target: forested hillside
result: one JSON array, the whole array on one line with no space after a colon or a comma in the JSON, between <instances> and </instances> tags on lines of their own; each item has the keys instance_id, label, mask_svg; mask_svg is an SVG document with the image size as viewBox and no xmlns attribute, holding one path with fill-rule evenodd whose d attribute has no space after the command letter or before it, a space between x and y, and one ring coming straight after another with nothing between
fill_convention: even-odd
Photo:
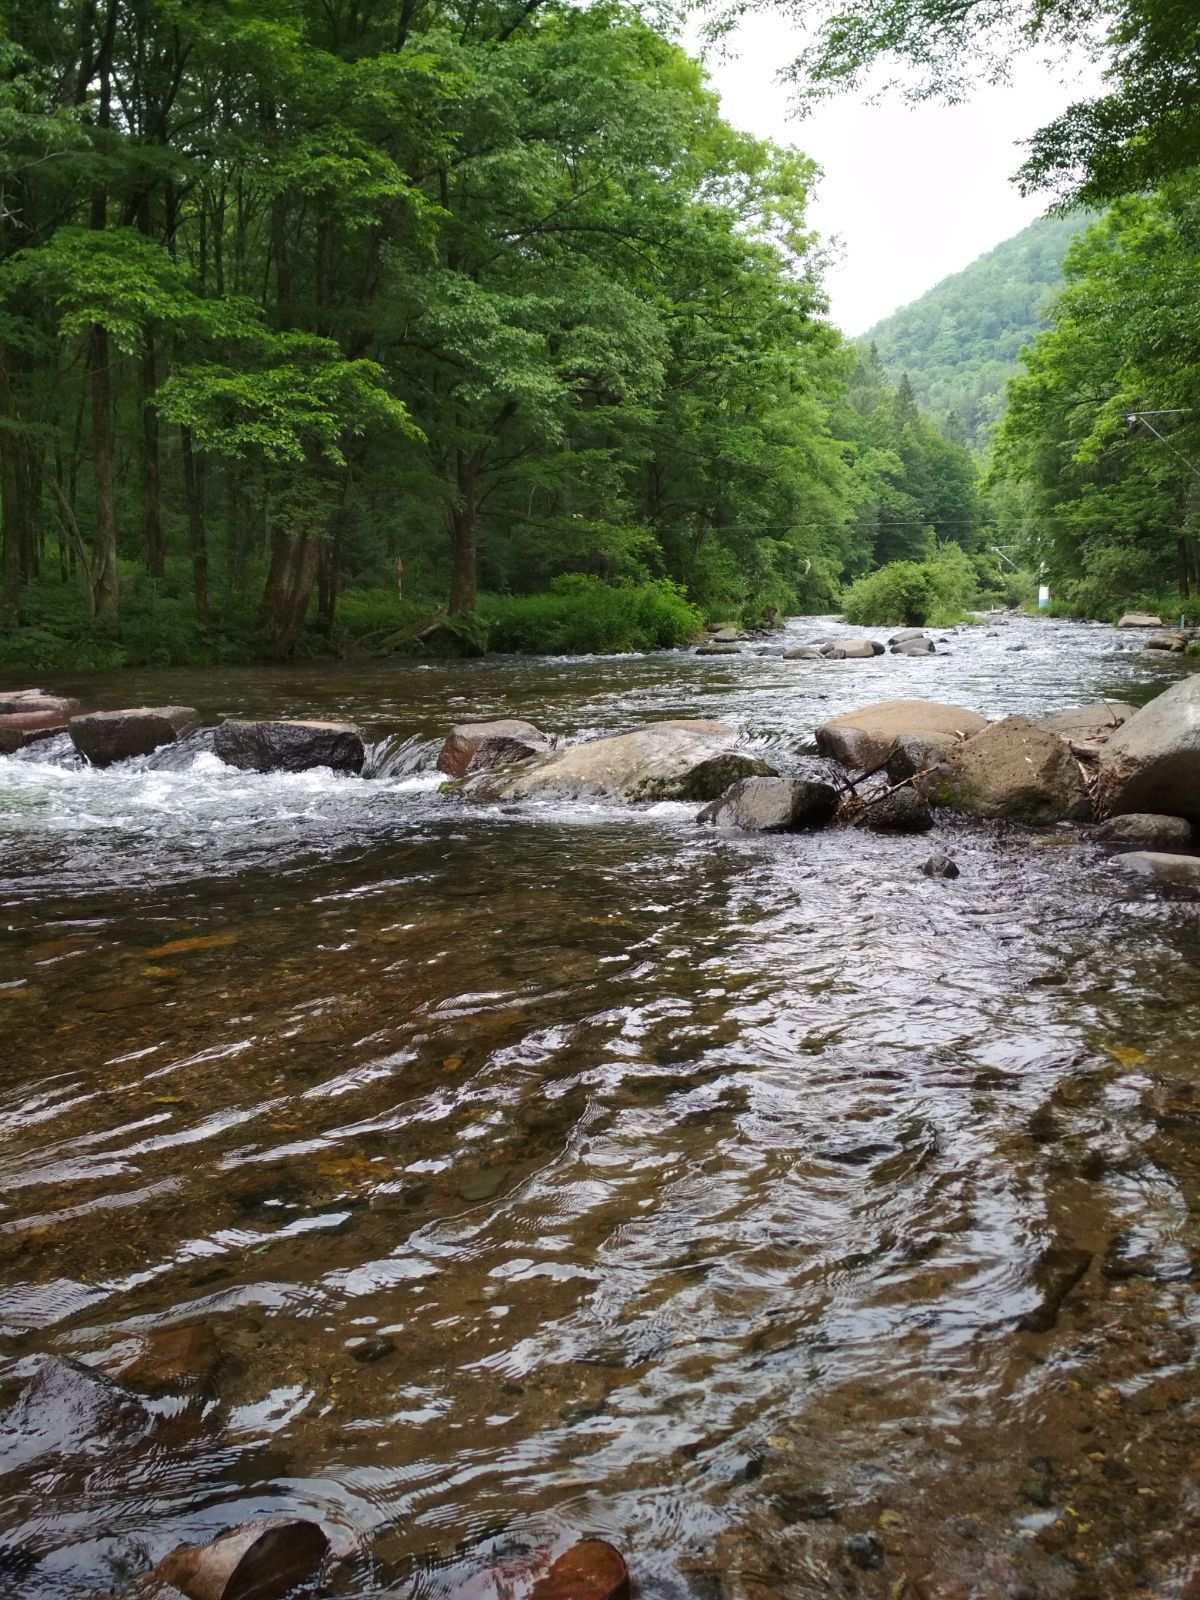
<instances>
[{"instance_id":1,"label":"forested hillside","mask_svg":"<svg viewBox=\"0 0 1200 1600\"><path fill-rule=\"evenodd\" d=\"M1073 212L1064 217L1043 217L877 325L864 338L875 347L884 370L897 382L906 373L917 401L951 436L978 447L1003 409L1005 385L1017 369L1017 355L1046 323L1050 301L1061 283L1061 266L1066 249L1092 218L1085 212Z\"/></svg>"},{"instance_id":2,"label":"forested hillside","mask_svg":"<svg viewBox=\"0 0 1200 1600\"><path fill-rule=\"evenodd\" d=\"M481 644L489 612L526 648L540 641L492 598L553 590L556 645L564 606L627 619L617 631L583 630L585 645L676 642L700 619L832 604L840 583L898 549L975 536L973 469L881 377L857 385L855 354L828 323L806 211L811 163L729 127L696 62L630 10L533 0L480 4L475 0L278 0L269 7L136 0L11 0L0 75L0 428L3 434L3 659L46 665L292 653L335 646L346 630L387 644L444 607L443 643ZM598 585L638 587L638 605L607 605Z\"/></svg>"}]
</instances>

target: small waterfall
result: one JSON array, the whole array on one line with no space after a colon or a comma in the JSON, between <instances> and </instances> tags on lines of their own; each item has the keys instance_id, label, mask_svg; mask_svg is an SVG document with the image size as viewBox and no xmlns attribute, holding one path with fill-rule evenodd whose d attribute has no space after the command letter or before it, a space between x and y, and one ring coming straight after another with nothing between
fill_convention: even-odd
<instances>
[{"instance_id":1,"label":"small waterfall","mask_svg":"<svg viewBox=\"0 0 1200 1600\"><path fill-rule=\"evenodd\" d=\"M183 771L189 768L197 756L214 753L215 728L199 728L191 731L170 743L161 746L143 760L143 771Z\"/></svg>"},{"instance_id":2,"label":"small waterfall","mask_svg":"<svg viewBox=\"0 0 1200 1600\"><path fill-rule=\"evenodd\" d=\"M365 778L395 779L409 777L434 770L443 741L422 739L416 736L394 735L386 739L367 745L365 760L361 775Z\"/></svg>"},{"instance_id":3,"label":"small waterfall","mask_svg":"<svg viewBox=\"0 0 1200 1600\"><path fill-rule=\"evenodd\" d=\"M14 762L35 763L69 770L84 766L83 759L76 750L68 733L63 732L27 745L7 758Z\"/></svg>"}]
</instances>

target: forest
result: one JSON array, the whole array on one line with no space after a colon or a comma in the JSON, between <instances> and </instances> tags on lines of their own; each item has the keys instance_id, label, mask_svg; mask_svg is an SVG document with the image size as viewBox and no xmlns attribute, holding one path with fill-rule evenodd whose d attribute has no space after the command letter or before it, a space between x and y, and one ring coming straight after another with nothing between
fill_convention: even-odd
<instances>
[{"instance_id":1,"label":"forest","mask_svg":"<svg viewBox=\"0 0 1200 1600\"><path fill-rule=\"evenodd\" d=\"M851 344L830 324L822 284L823 245L807 221L813 163L730 127L697 59L630 6L471 0L7 0L0 51L0 663L46 669L404 650L640 648L684 642L706 619L748 622L838 606L846 587L884 564L964 551L986 596L1004 597L991 547L1000 537L1075 610L1106 613L1132 597L1195 591L1194 271L1196 134L1187 112L1148 96L1147 85L1188 69L1197 26L1157 0L1114 0L1096 13L1116 44L1110 90L1039 133L1021 177L1068 209L985 259L969 305L949 282L875 347ZM882 55L939 72L911 92L936 92L995 65L997 14L1026 42L1070 32L1071 7L854 0L849 28L819 30L794 76L804 94L839 91ZM973 453L995 411L995 384L1040 306L1052 259L1091 210L1112 205L1067 254L1068 286L1032 347L988 461Z\"/></svg>"},{"instance_id":2,"label":"forest","mask_svg":"<svg viewBox=\"0 0 1200 1600\"><path fill-rule=\"evenodd\" d=\"M416 631L451 648L678 644L706 617L744 619L833 604L843 578L949 539L977 545L981 514L970 456L921 417L906 385L893 386L825 320L818 244L805 219L812 164L728 126L697 62L631 10L613 5L435 3L209 0L11 0L0 93L3 258L0 262L0 415L3 431L3 660L41 666L281 657L340 646L397 649ZM611 605L612 586L638 593Z\"/></svg>"}]
</instances>

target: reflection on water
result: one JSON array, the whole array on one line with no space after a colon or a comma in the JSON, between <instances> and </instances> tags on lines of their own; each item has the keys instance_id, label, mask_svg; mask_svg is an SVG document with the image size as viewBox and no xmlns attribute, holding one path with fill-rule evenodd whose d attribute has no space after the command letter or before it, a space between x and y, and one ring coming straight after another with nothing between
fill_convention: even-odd
<instances>
[{"instance_id":1,"label":"reflection on water","mask_svg":"<svg viewBox=\"0 0 1200 1600\"><path fill-rule=\"evenodd\" d=\"M451 721L506 711L562 733L608 730L664 713L733 715L752 735L798 749L820 717L885 693L933 692L993 712L1153 693L1155 667L1113 649L1112 631L1026 623L959 640L946 661L824 664L690 658L209 676L190 696L206 712L346 712L403 750L371 780L230 773L200 748L181 769L137 763L105 773L0 761L1 874L0 1379L15 1393L48 1353L126 1378L145 1404L102 1392L13 1414L1 1460L0 1591L59 1599L122 1583L175 1544L274 1509L315 1515L335 1539L334 1593L451 1595L488 1569L589 1531L621 1544L645 1593L948 1596L1180 1594L1192 1550L1199 1099L1195 1078L1198 909L1130 889L1074 831L945 827L963 876L951 885L918 873L931 841L835 834L759 840L700 836L684 810L466 813L438 795L417 746ZM91 700L188 700L180 674L106 681Z\"/></svg>"}]
</instances>

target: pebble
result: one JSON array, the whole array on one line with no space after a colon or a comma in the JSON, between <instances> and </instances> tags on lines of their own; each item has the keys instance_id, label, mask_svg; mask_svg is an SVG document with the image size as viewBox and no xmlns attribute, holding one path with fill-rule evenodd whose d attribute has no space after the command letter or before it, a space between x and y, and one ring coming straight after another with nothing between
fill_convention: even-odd
<instances>
[{"instance_id":1,"label":"pebble","mask_svg":"<svg viewBox=\"0 0 1200 1600\"><path fill-rule=\"evenodd\" d=\"M849 1535L845 1540L843 1546L845 1553L852 1564L865 1571L877 1570L883 1565L885 1553L882 1543L873 1533Z\"/></svg>"}]
</instances>

